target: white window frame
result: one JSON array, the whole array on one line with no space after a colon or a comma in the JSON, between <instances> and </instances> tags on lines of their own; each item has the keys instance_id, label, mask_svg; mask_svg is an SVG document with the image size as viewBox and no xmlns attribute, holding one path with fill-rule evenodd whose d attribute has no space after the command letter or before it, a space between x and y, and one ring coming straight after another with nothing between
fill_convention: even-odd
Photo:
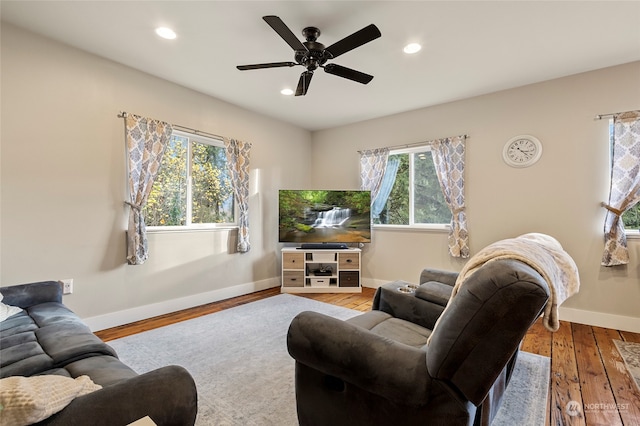
<instances>
[{"instance_id":1,"label":"white window frame","mask_svg":"<svg viewBox=\"0 0 640 426\"><path fill-rule=\"evenodd\" d=\"M237 219L239 214L237 204L234 200L234 222L224 223L211 223L195 224L191 223L193 209L192 204L192 164L193 166L192 142L210 145L225 149L224 141L220 138L216 138L174 129L171 136L175 135L188 138L187 151L187 174L186 225L158 226L147 226L147 231L152 233L171 232L200 231L205 231L231 229L238 229L238 224Z\"/></svg>"},{"instance_id":2,"label":"white window frame","mask_svg":"<svg viewBox=\"0 0 640 426\"><path fill-rule=\"evenodd\" d=\"M409 156L409 183L410 187L409 196L409 224L405 225L391 224L374 224L373 227L377 230L408 230L423 231L448 232L450 228L450 223L433 223L427 224L414 222L414 193L415 189L414 180L414 161L413 156ZM389 156L401 154L414 154L422 152L431 152L431 148L430 145L422 145L397 149L389 150Z\"/></svg>"}]
</instances>

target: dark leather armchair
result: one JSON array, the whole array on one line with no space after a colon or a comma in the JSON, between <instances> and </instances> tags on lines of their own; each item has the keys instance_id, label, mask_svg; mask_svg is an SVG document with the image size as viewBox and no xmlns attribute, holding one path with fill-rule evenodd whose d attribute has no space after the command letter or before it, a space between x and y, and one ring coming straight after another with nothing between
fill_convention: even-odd
<instances>
[{"instance_id":1,"label":"dark leather armchair","mask_svg":"<svg viewBox=\"0 0 640 426\"><path fill-rule=\"evenodd\" d=\"M546 281L533 269L518 260L498 260L486 264L466 279L445 311L457 273L429 270L422 271L419 288L409 293L401 291L408 283L397 281L383 286L376 291L372 311L344 321L313 312L304 312L295 317L290 326L287 339L289 353L295 360L295 383L298 418L301 425L472 425L489 424L497 412L505 389L509 381L522 339L531 325L540 315L550 295Z\"/></svg>"}]
</instances>

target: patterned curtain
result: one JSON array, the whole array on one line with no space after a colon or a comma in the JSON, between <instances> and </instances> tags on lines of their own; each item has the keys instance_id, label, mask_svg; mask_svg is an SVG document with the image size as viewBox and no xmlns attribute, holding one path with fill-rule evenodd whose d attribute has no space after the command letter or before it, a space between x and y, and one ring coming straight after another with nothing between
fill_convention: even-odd
<instances>
[{"instance_id":1,"label":"patterned curtain","mask_svg":"<svg viewBox=\"0 0 640 426\"><path fill-rule=\"evenodd\" d=\"M145 224L142 209L146 203L161 164L163 155L170 139L172 132L172 126L167 123L131 114L125 114L125 128L128 159L128 176L129 198L126 202L130 207L127 241L127 262L131 265L141 265L148 259L148 250Z\"/></svg>"},{"instance_id":2,"label":"patterned curtain","mask_svg":"<svg viewBox=\"0 0 640 426\"><path fill-rule=\"evenodd\" d=\"M388 159L386 168L377 194L371 205L371 212L374 223L379 223L379 218L380 214L384 208L395 183L396 177L400 162L400 160L397 156L393 156Z\"/></svg>"},{"instance_id":3,"label":"patterned curtain","mask_svg":"<svg viewBox=\"0 0 640 426\"><path fill-rule=\"evenodd\" d=\"M249 195L249 164L251 144L236 140L224 138L224 142L227 156L227 165L231 176L234 193L238 206L240 215L238 220L239 228L237 250L241 253L245 253L250 250L249 231L248 201Z\"/></svg>"},{"instance_id":4,"label":"patterned curtain","mask_svg":"<svg viewBox=\"0 0 640 426\"><path fill-rule=\"evenodd\" d=\"M439 182L446 202L452 214L451 225L448 239L450 255L454 257L469 258L469 238L466 220L464 186L465 152L465 145L466 135L436 140L431 142L431 151Z\"/></svg>"},{"instance_id":5,"label":"patterned curtain","mask_svg":"<svg viewBox=\"0 0 640 426\"><path fill-rule=\"evenodd\" d=\"M605 246L601 264L605 266L612 266L628 264L629 258L624 224L621 217L624 212L633 207L640 201L640 110L614 114L613 160L612 165L610 194L608 203L602 203L607 210L604 228Z\"/></svg>"},{"instance_id":6,"label":"patterned curtain","mask_svg":"<svg viewBox=\"0 0 640 426\"><path fill-rule=\"evenodd\" d=\"M377 197L387 165L389 150L388 148L378 148L380 149L367 150L361 151L360 163L361 189L371 191L371 198L373 201Z\"/></svg>"}]
</instances>

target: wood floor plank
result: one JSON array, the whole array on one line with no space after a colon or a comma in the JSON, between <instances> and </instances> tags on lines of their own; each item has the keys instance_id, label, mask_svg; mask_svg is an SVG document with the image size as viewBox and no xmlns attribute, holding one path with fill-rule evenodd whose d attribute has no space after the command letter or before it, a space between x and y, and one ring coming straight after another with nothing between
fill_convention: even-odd
<instances>
[{"instance_id":1,"label":"wood floor plank","mask_svg":"<svg viewBox=\"0 0 640 426\"><path fill-rule=\"evenodd\" d=\"M556 425L586 425L585 418L581 410L582 402L572 332L570 323L561 321L559 330L554 333L552 337L552 354L551 377L552 382L551 393L551 424ZM576 411L574 416L568 413L575 413L566 407L571 407L575 404Z\"/></svg>"},{"instance_id":2,"label":"wood floor plank","mask_svg":"<svg viewBox=\"0 0 640 426\"><path fill-rule=\"evenodd\" d=\"M124 337L179 322L227 309L237 306L280 294L280 288L271 288L269 289L211 303L163 315L108 329L95 332L94 334L106 342L119 338Z\"/></svg>"},{"instance_id":3,"label":"wood floor plank","mask_svg":"<svg viewBox=\"0 0 640 426\"><path fill-rule=\"evenodd\" d=\"M640 333L634 333L626 331L620 331L621 336L624 341L632 342L636 343L640 343Z\"/></svg>"},{"instance_id":4,"label":"wood floor plank","mask_svg":"<svg viewBox=\"0 0 640 426\"><path fill-rule=\"evenodd\" d=\"M532 326L523 340L521 348L524 351L544 356L551 357L551 332L544 327L541 319L538 319Z\"/></svg>"},{"instance_id":5,"label":"wood floor plank","mask_svg":"<svg viewBox=\"0 0 640 426\"><path fill-rule=\"evenodd\" d=\"M593 334L592 327L580 324L571 324L579 379L582 398L582 409L586 420L586 424L596 426L622 426L622 421L619 413L616 408L616 404L595 339Z\"/></svg>"},{"instance_id":6,"label":"wood floor plank","mask_svg":"<svg viewBox=\"0 0 640 426\"><path fill-rule=\"evenodd\" d=\"M622 340L620 332L614 330L597 327L593 327L594 335L606 369L608 378L617 404L615 408L618 412L624 425L640 425L640 392L634 384L626 368L623 359L612 340Z\"/></svg>"}]
</instances>

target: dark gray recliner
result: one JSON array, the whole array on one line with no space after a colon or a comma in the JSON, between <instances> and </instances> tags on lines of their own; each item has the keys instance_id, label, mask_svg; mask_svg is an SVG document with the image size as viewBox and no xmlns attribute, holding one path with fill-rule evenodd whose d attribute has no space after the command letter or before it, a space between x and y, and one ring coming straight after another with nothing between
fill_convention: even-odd
<instances>
[{"instance_id":1,"label":"dark gray recliner","mask_svg":"<svg viewBox=\"0 0 640 426\"><path fill-rule=\"evenodd\" d=\"M516 360L520 344L527 331L540 315L549 298L549 289L543 277L528 265L516 260L498 260L486 264L468 277L443 314L458 273L425 269L421 275L419 288L413 293L403 293L399 289L408 283L399 281L383 286L376 291L372 311L344 321L313 312L304 312L295 317L290 326L287 339L289 353L295 360L295 383L298 418L301 425L488 425L496 414ZM435 322L442 316L429 342Z\"/></svg>"}]
</instances>

